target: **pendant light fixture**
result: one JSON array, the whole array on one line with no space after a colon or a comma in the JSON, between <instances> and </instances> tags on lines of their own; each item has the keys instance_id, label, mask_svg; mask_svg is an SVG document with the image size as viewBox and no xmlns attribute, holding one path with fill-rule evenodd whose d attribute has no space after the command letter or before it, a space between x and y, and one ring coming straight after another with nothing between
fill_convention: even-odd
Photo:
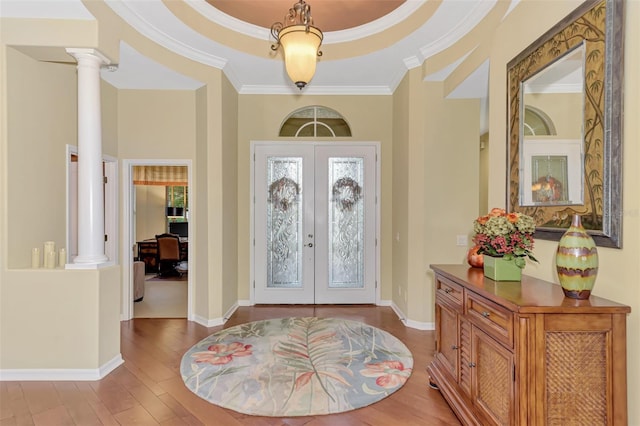
<instances>
[{"instance_id":1,"label":"pendant light fixture","mask_svg":"<svg viewBox=\"0 0 640 426\"><path fill-rule=\"evenodd\" d=\"M271 33L277 42L270 47L275 51L282 45L284 51L285 65L287 73L296 86L301 90L310 81L315 73L317 57L323 55L319 48L323 39L323 34L321 30L313 25L310 5L303 0L299 0L289 11L282 22L276 22L271 27Z\"/></svg>"}]
</instances>

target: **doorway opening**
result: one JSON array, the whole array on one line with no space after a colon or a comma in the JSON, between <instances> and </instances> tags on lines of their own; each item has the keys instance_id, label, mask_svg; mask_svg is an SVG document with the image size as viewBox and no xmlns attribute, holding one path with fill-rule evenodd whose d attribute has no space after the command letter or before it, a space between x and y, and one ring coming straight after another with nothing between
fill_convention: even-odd
<instances>
[{"instance_id":1,"label":"doorway opening","mask_svg":"<svg viewBox=\"0 0 640 426\"><path fill-rule=\"evenodd\" d=\"M190 189L192 180L192 160L124 160L123 221L123 294L122 320L127 320L137 317L186 317L189 321L193 320L193 274L188 273L188 264L189 253L193 254L191 232L195 200ZM158 276L157 252L158 248L155 236L169 232L169 223L175 222L175 217L167 217L168 210L166 202L166 187L178 183L173 181L155 185L154 191L138 191L143 185L137 185L136 171L142 169L186 170L186 184L182 183L185 193L189 193L189 208L184 210L186 229L182 232L186 235L180 237L180 253L185 257L176 263L176 277L162 278ZM151 215L157 219L141 222L136 220L139 215ZM150 206L137 198L147 198L153 205L153 212L143 211ZM142 298L140 292L140 268L144 279ZM175 305L175 298L180 298L182 305ZM137 222L145 225L136 226ZM155 308L150 304L155 303Z\"/></svg>"}]
</instances>

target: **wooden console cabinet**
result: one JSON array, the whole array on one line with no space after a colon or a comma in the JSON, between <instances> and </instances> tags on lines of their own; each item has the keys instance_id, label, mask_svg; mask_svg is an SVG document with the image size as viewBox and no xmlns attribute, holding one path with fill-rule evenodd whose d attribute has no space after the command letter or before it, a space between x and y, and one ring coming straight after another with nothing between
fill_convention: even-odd
<instances>
[{"instance_id":1,"label":"wooden console cabinet","mask_svg":"<svg viewBox=\"0 0 640 426\"><path fill-rule=\"evenodd\" d=\"M484 277L482 270L461 265L431 265L435 275L436 354L427 369L431 385L439 389L462 423L466 425L627 425L626 366L626 317L631 307L593 296L586 300L576 300L565 297L559 285L523 275L521 282L496 282Z\"/></svg>"}]
</instances>

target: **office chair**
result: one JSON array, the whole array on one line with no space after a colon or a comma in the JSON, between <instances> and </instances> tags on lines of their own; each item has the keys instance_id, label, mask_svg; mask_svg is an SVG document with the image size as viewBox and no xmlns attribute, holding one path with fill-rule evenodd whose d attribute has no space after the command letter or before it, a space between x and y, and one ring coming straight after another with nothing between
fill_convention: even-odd
<instances>
[{"instance_id":1,"label":"office chair","mask_svg":"<svg viewBox=\"0 0 640 426\"><path fill-rule=\"evenodd\" d=\"M181 276L180 272L176 270L176 266L180 261L180 241L178 236L174 234L165 233L156 236L158 255L158 275L161 277L176 276Z\"/></svg>"}]
</instances>

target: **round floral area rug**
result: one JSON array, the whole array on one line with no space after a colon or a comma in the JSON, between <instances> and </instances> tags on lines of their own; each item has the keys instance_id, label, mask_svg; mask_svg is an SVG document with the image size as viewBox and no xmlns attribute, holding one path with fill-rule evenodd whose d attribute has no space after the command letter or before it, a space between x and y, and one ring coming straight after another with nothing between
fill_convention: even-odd
<instances>
[{"instance_id":1,"label":"round floral area rug","mask_svg":"<svg viewBox=\"0 0 640 426\"><path fill-rule=\"evenodd\" d=\"M366 406L383 399L403 386L412 373L413 357L407 347L390 333L359 322L332 318L303 317L263 320L224 329L202 340L185 353L181 362L181 374L187 388L208 402L246 414L281 417L317 415L342 412Z\"/></svg>"}]
</instances>

